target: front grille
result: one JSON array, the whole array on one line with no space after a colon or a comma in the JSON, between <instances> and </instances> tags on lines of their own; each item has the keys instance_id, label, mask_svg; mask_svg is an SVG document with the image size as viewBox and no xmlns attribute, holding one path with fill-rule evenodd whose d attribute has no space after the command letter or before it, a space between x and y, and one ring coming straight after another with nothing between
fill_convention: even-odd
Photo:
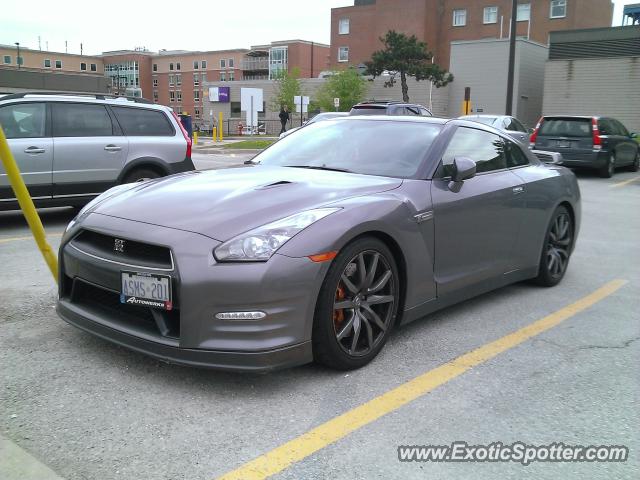
<instances>
[{"instance_id":1,"label":"front grille","mask_svg":"<svg viewBox=\"0 0 640 480\"><path fill-rule=\"evenodd\" d=\"M111 261L149 268L172 270L173 266L171 252L169 248L151 244L144 243L103 234L88 230L83 230L73 238L70 244L76 248L86 253ZM121 252L114 249L116 243L116 239L124 240L123 251Z\"/></svg>"},{"instance_id":2,"label":"front grille","mask_svg":"<svg viewBox=\"0 0 640 480\"><path fill-rule=\"evenodd\" d=\"M154 335L159 335L163 337L180 338L180 315L179 310L168 311L121 303L119 293L93 284L78 278L72 279L65 275L63 281L63 295L69 297L72 303L85 307L108 320L113 320L116 324L121 324Z\"/></svg>"}]
</instances>

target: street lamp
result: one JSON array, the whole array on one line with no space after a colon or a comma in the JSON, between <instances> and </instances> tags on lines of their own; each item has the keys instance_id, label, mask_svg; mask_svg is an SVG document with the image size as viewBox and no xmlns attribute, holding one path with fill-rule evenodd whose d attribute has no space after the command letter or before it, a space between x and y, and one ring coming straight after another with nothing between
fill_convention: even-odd
<instances>
[{"instance_id":1,"label":"street lamp","mask_svg":"<svg viewBox=\"0 0 640 480\"><path fill-rule=\"evenodd\" d=\"M18 69L22 68L21 67L20 54L20 44L19 42L15 42L15 44L17 48L17 56L16 61Z\"/></svg>"}]
</instances>

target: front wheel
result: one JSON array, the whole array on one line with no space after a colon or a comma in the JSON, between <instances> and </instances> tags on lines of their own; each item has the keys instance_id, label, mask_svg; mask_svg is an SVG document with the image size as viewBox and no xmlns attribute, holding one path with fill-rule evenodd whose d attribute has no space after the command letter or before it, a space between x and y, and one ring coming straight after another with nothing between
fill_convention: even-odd
<instances>
[{"instance_id":1,"label":"front wheel","mask_svg":"<svg viewBox=\"0 0 640 480\"><path fill-rule=\"evenodd\" d=\"M574 226L572 218L567 208L563 206L559 206L554 213L547 231L539 265L539 273L535 280L540 285L549 287L557 285L565 275L568 266L574 239Z\"/></svg>"},{"instance_id":2,"label":"front wheel","mask_svg":"<svg viewBox=\"0 0 640 480\"><path fill-rule=\"evenodd\" d=\"M341 370L348 370L362 367L371 361L383 347L394 325L399 303L399 274L393 255L384 243L374 237L363 237L346 246L334 260L327 273L318 298L314 320L312 339L314 360L329 367Z\"/></svg>"}]
</instances>

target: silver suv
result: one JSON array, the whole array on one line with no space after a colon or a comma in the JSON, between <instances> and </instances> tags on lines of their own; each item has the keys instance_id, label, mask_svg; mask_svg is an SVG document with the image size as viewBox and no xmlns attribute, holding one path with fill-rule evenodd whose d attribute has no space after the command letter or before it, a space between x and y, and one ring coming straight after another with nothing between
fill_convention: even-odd
<instances>
[{"instance_id":1,"label":"silver suv","mask_svg":"<svg viewBox=\"0 0 640 480\"><path fill-rule=\"evenodd\" d=\"M0 98L0 122L12 152L37 207L72 205L82 205L114 185L163 176L194 169L191 157L191 140L174 112L168 107L152 104L148 100L96 94L39 92L11 94ZM16 209L18 205L4 169L0 166L0 210Z\"/></svg>"}]
</instances>

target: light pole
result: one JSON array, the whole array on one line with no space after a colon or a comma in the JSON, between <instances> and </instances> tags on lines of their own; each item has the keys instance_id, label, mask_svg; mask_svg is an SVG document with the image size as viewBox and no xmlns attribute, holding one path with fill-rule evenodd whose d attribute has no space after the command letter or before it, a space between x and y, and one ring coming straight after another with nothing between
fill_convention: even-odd
<instances>
[{"instance_id":1,"label":"light pole","mask_svg":"<svg viewBox=\"0 0 640 480\"><path fill-rule=\"evenodd\" d=\"M17 56L16 61L18 69L22 68L21 67L20 50L20 44L19 42L15 42L15 44L17 48Z\"/></svg>"},{"instance_id":2,"label":"light pole","mask_svg":"<svg viewBox=\"0 0 640 480\"><path fill-rule=\"evenodd\" d=\"M513 99L514 81L515 59L516 38L517 24L517 0L512 0L512 7L510 29L510 38L509 49L508 66L507 93L505 115L512 115L513 111Z\"/></svg>"}]
</instances>

